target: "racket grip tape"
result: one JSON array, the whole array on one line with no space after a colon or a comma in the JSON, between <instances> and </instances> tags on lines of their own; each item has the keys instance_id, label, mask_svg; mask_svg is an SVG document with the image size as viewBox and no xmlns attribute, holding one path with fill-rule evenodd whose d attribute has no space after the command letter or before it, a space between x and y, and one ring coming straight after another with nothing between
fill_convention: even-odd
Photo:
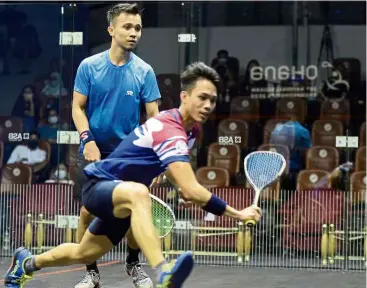
<instances>
[{"instance_id":1,"label":"racket grip tape","mask_svg":"<svg viewBox=\"0 0 367 288\"><path fill-rule=\"evenodd\" d=\"M256 225L256 221L254 220L249 220L245 222L245 225L248 227L254 227ZM257 206L256 204L252 204L251 208L252 207L257 207Z\"/></svg>"},{"instance_id":2,"label":"racket grip tape","mask_svg":"<svg viewBox=\"0 0 367 288\"><path fill-rule=\"evenodd\" d=\"M245 225L248 227L254 227L256 224L257 223L253 220L249 220L245 222Z\"/></svg>"}]
</instances>

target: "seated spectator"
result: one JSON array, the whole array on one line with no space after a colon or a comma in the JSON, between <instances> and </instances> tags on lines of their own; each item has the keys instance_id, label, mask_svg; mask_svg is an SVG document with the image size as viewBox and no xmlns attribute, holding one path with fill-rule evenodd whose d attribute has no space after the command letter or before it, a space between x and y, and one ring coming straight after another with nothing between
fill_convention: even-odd
<instances>
[{"instance_id":1,"label":"seated spectator","mask_svg":"<svg viewBox=\"0 0 367 288\"><path fill-rule=\"evenodd\" d=\"M268 84L266 80L264 74L261 79L253 79L251 76L251 69L255 67L260 67L260 63L257 60L253 59L248 62L246 69L245 74L242 78L242 75L240 80L239 87L239 92L241 96L250 96L253 88L267 88Z\"/></svg>"},{"instance_id":2,"label":"seated spectator","mask_svg":"<svg viewBox=\"0 0 367 288\"><path fill-rule=\"evenodd\" d=\"M25 144L17 145L12 152L9 159L8 158L7 164L20 163L27 164L32 166L45 161L47 156L45 151L39 148L39 134L33 130L30 134L29 140L24 141Z\"/></svg>"},{"instance_id":3,"label":"seated spectator","mask_svg":"<svg viewBox=\"0 0 367 288\"><path fill-rule=\"evenodd\" d=\"M57 132L59 129L59 118L58 113L56 109L50 109L49 111L48 109L48 114L47 123L39 126L38 131L40 135L40 139L42 139L46 140L52 144L56 143L57 139Z\"/></svg>"},{"instance_id":4,"label":"seated spectator","mask_svg":"<svg viewBox=\"0 0 367 288\"><path fill-rule=\"evenodd\" d=\"M11 115L17 117L23 118L23 131L28 133L36 129L37 127L40 115L39 114L40 108L38 98L35 92L35 87L28 85L24 87L15 104Z\"/></svg>"},{"instance_id":5,"label":"seated spectator","mask_svg":"<svg viewBox=\"0 0 367 288\"><path fill-rule=\"evenodd\" d=\"M239 78L239 62L237 58L229 56L229 54L227 50L219 50L216 58L212 60L211 66L217 71L221 78L224 85L225 89L230 89L236 86L236 84Z\"/></svg>"},{"instance_id":6,"label":"seated spectator","mask_svg":"<svg viewBox=\"0 0 367 288\"><path fill-rule=\"evenodd\" d=\"M296 115L292 115L290 120L282 124L278 124L272 132L270 138L270 144L284 145L288 147L290 152L290 172L298 173L303 167L303 157L306 150L312 146L312 142L310 132L298 122Z\"/></svg>"},{"instance_id":7,"label":"seated spectator","mask_svg":"<svg viewBox=\"0 0 367 288\"><path fill-rule=\"evenodd\" d=\"M59 99L53 98L43 98L42 101L40 112L40 124L48 123L48 119L49 111L52 110L58 110L60 103Z\"/></svg>"},{"instance_id":8,"label":"seated spectator","mask_svg":"<svg viewBox=\"0 0 367 288\"><path fill-rule=\"evenodd\" d=\"M50 62L50 67L49 74L51 74L54 72L61 72L62 78L63 83L67 83L69 78L69 75L70 67L66 65L66 60L64 59L60 59L60 56L53 57Z\"/></svg>"},{"instance_id":9,"label":"seated spectator","mask_svg":"<svg viewBox=\"0 0 367 288\"><path fill-rule=\"evenodd\" d=\"M63 97L68 95L68 93L64 86L61 76L59 72L54 72L50 74L50 79L45 81L45 86L42 91L42 95L46 98L58 98Z\"/></svg>"},{"instance_id":10,"label":"seated spectator","mask_svg":"<svg viewBox=\"0 0 367 288\"><path fill-rule=\"evenodd\" d=\"M316 189L328 186L327 185L328 181L331 181L331 186L335 189L345 190L344 183L340 181L343 174L344 173L349 173L347 172L353 170L353 163L348 161L348 162L342 164L337 167L333 170L329 171L330 175L330 177L325 177L319 180L315 186L315 190Z\"/></svg>"},{"instance_id":11,"label":"seated spectator","mask_svg":"<svg viewBox=\"0 0 367 288\"><path fill-rule=\"evenodd\" d=\"M45 183L55 183L68 184L73 185L74 183L75 182L70 179L70 176L65 165L62 163L61 162L58 166L51 170L50 177L50 179L46 180Z\"/></svg>"}]
</instances>

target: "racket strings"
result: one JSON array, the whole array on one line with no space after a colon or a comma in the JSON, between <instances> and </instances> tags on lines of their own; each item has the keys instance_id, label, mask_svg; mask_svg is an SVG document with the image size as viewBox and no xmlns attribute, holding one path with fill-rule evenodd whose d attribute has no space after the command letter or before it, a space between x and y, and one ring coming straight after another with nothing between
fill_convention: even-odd
<instances>
[{"instance_id":1,"label":"racket strings","mask_svg":"<svg viewBox=\"0 0 367 288\"><path fill-rule=\"evenodd\" d=\"M284 168L284 158L279 154L265 151L263 152L257 152L251 155L246 159L245 164L245 173L248 180L252 186L256 189L261 190L263 189L275 181L279 176L279 175Z\"/></svg>"},{"instance_id":2,"label":"racket strings","mask_svg":"<svg viewBox=\"0 0 367 288\"><path fill-rule=\"evenodd\" d=\"M163 205L154 199L152 199L152 213L153 223L156 229L159 236L160 237L165 237L172 229L174 225L175 220L174 216L169 208Z\"/></svg>"}]
</instances>

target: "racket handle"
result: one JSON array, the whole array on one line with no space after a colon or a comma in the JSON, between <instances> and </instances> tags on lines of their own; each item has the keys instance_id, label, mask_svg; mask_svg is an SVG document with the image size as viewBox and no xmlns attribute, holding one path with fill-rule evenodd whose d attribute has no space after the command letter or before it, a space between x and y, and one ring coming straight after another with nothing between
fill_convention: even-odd
<instances>
[{"instance_id":1,"label":"racket handle","mask_svg":"<svg viewBox=\"0 0 367 288\"><path fill-rule=\"evenodd\" d=\"M256 224L257 223L253 220L249 220L245 222L245 225L248 227L254 227Z\"/></svg>"}]
</instances>

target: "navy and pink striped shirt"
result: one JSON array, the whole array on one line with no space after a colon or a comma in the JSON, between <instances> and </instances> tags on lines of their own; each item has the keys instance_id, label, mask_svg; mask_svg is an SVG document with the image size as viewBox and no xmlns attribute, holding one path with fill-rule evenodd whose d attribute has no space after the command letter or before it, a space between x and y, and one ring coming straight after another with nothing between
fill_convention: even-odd
<instances>
[{"instance_id":1,"label":"navy and pink striped shirt","mask_svg":"<svg viewBox=\"0 0 367 288\"><path fill-rule=\"evenodd\" d=\"M90 164L84 168L85 174L89 177L111 180L131 181L141 183L149 186L153 179L165 171L170 163L175 162L189 162L189 151L193 146L199 131L199 124L195 125L191 131L187 132L184 129L182 117L178 109L173 109L164 111L153 117L130 133L107 158L101 161Z\"/></svg>"}]
</instances>

